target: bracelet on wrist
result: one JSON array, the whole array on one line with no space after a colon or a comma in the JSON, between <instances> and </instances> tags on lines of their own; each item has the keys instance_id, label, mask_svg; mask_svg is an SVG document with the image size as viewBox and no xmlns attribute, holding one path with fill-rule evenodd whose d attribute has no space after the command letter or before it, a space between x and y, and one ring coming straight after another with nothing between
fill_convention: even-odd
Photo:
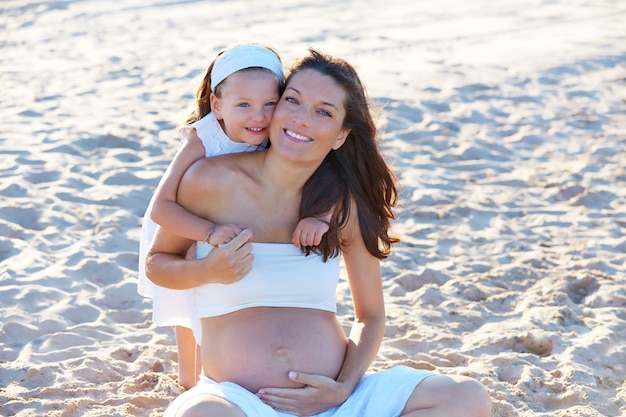
<instances>
[{"instance_id":1,"label":"bracelet on wrist","mask_svg":"<svg viewBox=\"0 0 626 417\"><path fill-rule=\"evenodd\" d=\"M219 224L213 224L208 230L204 240L203 242L209 244L211 243L209 241L211 237L218 225Z\"/></svg>"}]
</instances>

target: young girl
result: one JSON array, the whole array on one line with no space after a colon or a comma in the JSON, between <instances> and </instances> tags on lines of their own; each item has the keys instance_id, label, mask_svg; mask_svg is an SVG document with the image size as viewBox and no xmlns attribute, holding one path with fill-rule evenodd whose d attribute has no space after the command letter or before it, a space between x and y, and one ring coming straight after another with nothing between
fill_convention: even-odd
<instances>
[{"instance_id":1,"label":"young girl","mask_svg":"<svg viewBox=\"0 0 626 417\"><path fill-rule=\"evenodd\" d=\"M158 225L188 239L205 242L214 246L228 242L244 229L246 225L226 224L219 225L196 216L177 204L176 197L179 182L189 166L203 157L229 153L254 151L265 148L268 144L268 127L283 86L284 78L281 61L273 50L257 45L239 45L221 52L210 65L197 93L197 109L191 113L186 122L187 126L180 129L181 141L178 151L161 180L145 214L140 243L138 293L153 299L153 323L162 326L175 326L179 364L179 383L186 388L194 387L201 370L201 365L197 351L197 342L191 329L197 319L193 302L188 291L167 289L154 285L145 275L145 259ZM294 232L294 245L299 246L316 246L328 228L328 224L317 219L303 219Z\"/></svg>"}]
</instances>

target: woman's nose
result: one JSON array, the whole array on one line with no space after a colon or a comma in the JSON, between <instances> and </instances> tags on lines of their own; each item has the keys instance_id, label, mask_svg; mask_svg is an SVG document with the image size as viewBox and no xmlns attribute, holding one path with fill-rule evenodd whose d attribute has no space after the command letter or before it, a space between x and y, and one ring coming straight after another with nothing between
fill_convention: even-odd
<instances>
[{"instance_id":1,"label":"woman's nose","mask_svg":"<svg viewBox=\"0 0 626 417\"><path fill-rule=\"evenodd\" d=\"M309 111L307 107L302 105L297 107L298 108L294 111L293 118L294 122L296 122L300 124L308 124L309 118L310 118L309 113Z\"/></svg>"}]
</instances>

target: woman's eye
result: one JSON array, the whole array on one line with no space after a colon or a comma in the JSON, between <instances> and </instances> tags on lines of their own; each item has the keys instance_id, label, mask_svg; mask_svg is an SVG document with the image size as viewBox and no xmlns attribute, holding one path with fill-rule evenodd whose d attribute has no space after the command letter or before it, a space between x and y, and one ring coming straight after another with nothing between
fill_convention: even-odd
<instances>
[{"instance_id":1,"label":"woman's eye","mask_svg":"<svg viewBox=\"0 0 626 417\"><path fill-rule=\"evenodd\" d=\"M288 96L286 98L285 96L285 101L289 102L290 103L297 104L297 100L294 97Z\"/></svg>"},{"instance_id":2,"label":"woman's eye","mask_svg":"<svg viewBox=\"0 0 626 417\"><path fill-rule=\"evenodd\" d=\"M327 111L323 110L320 110L319 113L324 116L327 117L332 117L331 113Z\"/></svg>"}]
</instances>

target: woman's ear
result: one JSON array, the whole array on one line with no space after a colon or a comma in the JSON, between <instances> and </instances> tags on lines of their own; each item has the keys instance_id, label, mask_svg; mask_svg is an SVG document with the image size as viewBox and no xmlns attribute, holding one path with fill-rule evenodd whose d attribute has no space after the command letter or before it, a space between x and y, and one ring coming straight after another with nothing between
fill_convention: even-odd
<instances>
[{"instance_id":1,"label":"woman's ear","mask_svg":"<svg viewBox=\"0 0 626 417\"><path fill-rule=\"evenodd\" d=\"M217 120L221 120L224 118L221 114L221 105L220 100L216 97L214 93L210 93L210 97L209 97L211 109L211 111L214 115Z\"/></svg>"},{"instance_id":2,"label":"woman's ear","mask_svg":"<svg viewBox=\"0 0 626 417\"><path fill-rule=\"evenodd\" d=\"M351 131L351 129L342 129L339 134L332 148L334 150L338 150L345 142L347 137Z\"/></svg>"}]
</instances>

